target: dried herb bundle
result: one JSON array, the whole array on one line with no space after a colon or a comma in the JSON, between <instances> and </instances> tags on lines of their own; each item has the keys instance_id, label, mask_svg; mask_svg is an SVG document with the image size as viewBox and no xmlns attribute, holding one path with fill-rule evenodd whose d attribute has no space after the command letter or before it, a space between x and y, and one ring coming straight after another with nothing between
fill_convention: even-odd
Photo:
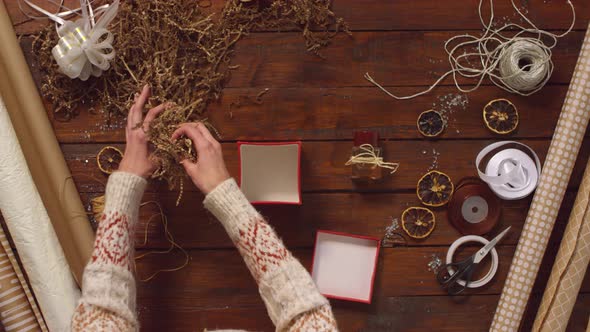
<instances>
[{"instance_id":1,"label":"dried herb bundle","mask_svg":"<svg viewBox=\"0 0 590 332\"><path fill-rule=\"evenodd\" d=\"M107 117L125 116L132 103L134 93L147 82L152 88L151 106L169 101L181 106L170 107L151 123L148 135L155 148L151 157L159 165L154 177L166 179L172 188L180 185L185 173L177 161L190 156L196 158L188 140L180 140L176 143L170 142L169 137L179 124L189 121L199 121L210 102L219 99L230 72L235 66L230 65L232 51L235 45L242 37L255 30L268 29L280 30L297 28L301 30L308 50L317 54L320 48L327 45L334 34L341 30L349 32L342 19L336 17L330 9L330 0L228 0L221 14L217 16L200 7L195 1L177 0L138 0L122 2L115 21L109 28L115 35L114 47L117 53L111 68L98 78L92 77L87 81L73 80L60 73L51 55L51 50L59 38L52 25L43 30L33 44L33 51L37 56L38 65L42 73L41 92L53 105L56 118L68 120L75 116L82 106L89 108L100 107Z\"/></svg>"}]
</instances>

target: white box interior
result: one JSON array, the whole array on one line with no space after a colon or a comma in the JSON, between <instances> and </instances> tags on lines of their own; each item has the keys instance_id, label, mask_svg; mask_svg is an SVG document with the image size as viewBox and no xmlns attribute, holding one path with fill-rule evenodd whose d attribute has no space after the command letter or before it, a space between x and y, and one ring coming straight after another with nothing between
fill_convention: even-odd
<instances>
[{"instance_id":1,"label":"white box interior","mask_svg":"<svg viewBox=\"0 0 590 332\"><path fill-rule=\"evenodd\" d=\"M312 274L313 279L321 293L327 296L344 298L370 302L371 292L379 242L375 240L365 239L341 235L319 232L317 238Z\"/></svg>"},{"instance_id":2,"label":"white box interior","mask_svg":"<svg viewBox=\"0 0 590 332\"><path fill-rule=\"evenodd\" d=\"M240 187L250 202L271 202L300 203L299 182L299 144L271 145L260 145L240 144L241 180Z\"/></svg>"}]
</instances>

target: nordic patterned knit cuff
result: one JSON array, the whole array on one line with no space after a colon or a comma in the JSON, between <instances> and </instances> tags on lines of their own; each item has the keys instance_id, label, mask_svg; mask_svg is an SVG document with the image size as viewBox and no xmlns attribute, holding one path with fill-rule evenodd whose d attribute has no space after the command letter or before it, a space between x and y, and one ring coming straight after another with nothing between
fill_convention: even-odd
<instances>
[{"instance_id":1,"label":"nordic patterned knit cuff","mask_svg":"<svg viewBox=\"0 0 590 332\"><path fill-rule=\"evenodd\" d=\"M148 182L143 178L134 174L125 172L114 172L109 178L106 189L105 198L105 212L110 211L117 211L120 213L127 214L131 220L136 221L140 202Z\"/></svg>"},{"instance_id":2,"label":"nordic patterned knit cuff","mask_svg":"<svg viewBox=\"0 0 590 332\"><path fill-rule=\"evenodd\" d=\"M136 304L136 286L134 277L128 269L110 264L103 264L91 263L86 266L83 276L82 298L80 302L91 305L113 312L119 316L132 323L137 324L135 316Z\"/></svg>"},{"instance_id":3,"label":"nordic patterned knit cuff","mask_svg":"<svg viewBox=\"0 0 590 332\"><path fill-rule=\"evenodd\" d=\"M275 325L278 331L283 331L291 321L301 314L307 312L324 305L329 304L328 300L320 294L310 275L297 259L291 256L290 258L281 263L279 267L270 271L264 275L259 282L259 289L261 296L264 301L271 319Z\"/></svg>"},{"instance_id":4,"label":"nordic patterned knit cuff","mask_svg":"<svg viewBox=\"0 0 590 332\"><path fill-rule=\"evenodd\" d=\"M261 218L259 214L250 203L244 195L233 178L230 178L221 183L205 197L204 204L205 208L211 212L224 226L232 239L234 239L239 236L238 225L242 222L257 218Z\"/></svg>"}]
</instances>

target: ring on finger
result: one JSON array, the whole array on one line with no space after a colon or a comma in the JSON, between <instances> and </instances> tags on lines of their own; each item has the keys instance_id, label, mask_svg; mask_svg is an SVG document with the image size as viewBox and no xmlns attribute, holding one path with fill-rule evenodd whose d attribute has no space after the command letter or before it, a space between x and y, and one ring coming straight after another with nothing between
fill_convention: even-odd
<instances>
[{"instance_id":1,"label":"ring on finger","mask_svg":"<svg viewBox=\"0 0 590 332\"><path fill-rule=\"evenodd\" d=\"M150 126L150 122L143 122L142 126L141 127L145 134L146 133L149 131Z\"/></svg>"}]
</instances>

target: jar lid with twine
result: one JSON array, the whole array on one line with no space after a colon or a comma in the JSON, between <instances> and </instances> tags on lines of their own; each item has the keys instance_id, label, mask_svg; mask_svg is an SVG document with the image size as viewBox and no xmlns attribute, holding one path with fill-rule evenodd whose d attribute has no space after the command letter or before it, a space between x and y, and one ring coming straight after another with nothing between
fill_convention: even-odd
<instances>
[{"instance_id":1,"label":"jar lid with twine","mask_svg":"<svg viewBox=\"0 0 590 332\"><path fill-rule=\"evenodd\" d=\"M395 173L399 167L399 163L385 162L381 156L378 156L374 146L370 144L363 144L359 146L361 152L355 155L351 156L349 160L345 164L345 166L350 166L358 164L373 165L377 166L377 167L389 169L391 174Z\"/></svg>"}]
</instances>

